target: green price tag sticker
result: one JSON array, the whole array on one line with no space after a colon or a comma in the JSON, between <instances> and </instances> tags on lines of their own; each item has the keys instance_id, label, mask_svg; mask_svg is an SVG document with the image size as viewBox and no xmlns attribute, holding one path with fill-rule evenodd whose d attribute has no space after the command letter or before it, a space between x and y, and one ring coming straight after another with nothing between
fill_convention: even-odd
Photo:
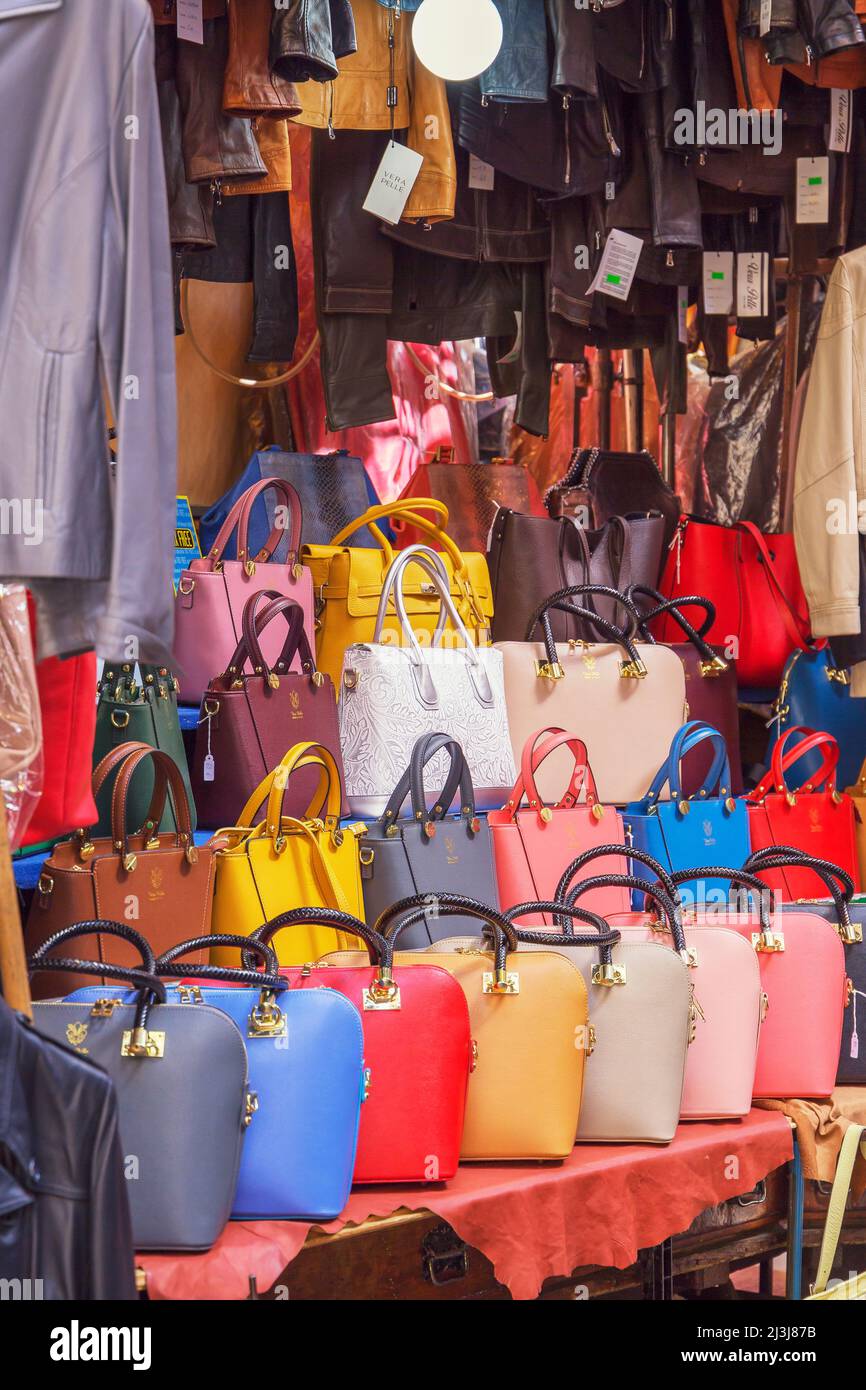
<instances>
[{"instance_id":1,"label":"green price tag sticker","mask_svg":"<svg viewBox=\"0 0 866 1390\"><path fill-rule=\"evenodd\" d=\"M823 181L821 176L810 176L808 180L809 186L820 186Z\"/></svg>"},{"instance_id":2,"label":"green price tag sticker","mask_svg":"<svg viewBox=\"0 0 866 1390\"><path fill-rule=\"evenodd\" d=\"M605 282L614 285L619 285L621 282L621 276L611 273L605 275Z\"/></svg>"},{"instance_id":3,"label":"green price tag sticker","mask_svg":"<svg viewBox=\"0 0 866 1390\"><path fill-rule=\"evenodd\" d=\"M725 277L724 272L720 271L711 272L711 278L716 281L723 281Z\"/></svg>"}]
</instances>

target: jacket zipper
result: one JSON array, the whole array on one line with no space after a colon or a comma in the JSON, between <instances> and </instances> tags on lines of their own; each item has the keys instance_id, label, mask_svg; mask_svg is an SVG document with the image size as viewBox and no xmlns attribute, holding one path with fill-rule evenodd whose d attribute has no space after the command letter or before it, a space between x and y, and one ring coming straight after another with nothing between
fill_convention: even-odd
<instances>
[{"instance_id":1,"label":"jacket zipper","mask_svg":"<svg viewBox=\"0 0 866 1390\"><path fill-rule=\"evenodd\" d=\"M617 143L613 133L606 101L602 98L601 107L602 117L605 136L613 156L617 158L621 157L621 149Z\"/></svg>"},{"instance_id":2,"label":"jacket zipper","mask_svg":"<svg viewBox=\"0 0 866 1390\"><path fill-rule=\"evenodd\" d=\"M565 151L566 156L565 163L565 186L570 189L572 166L570 136L570 96L566 94L562 97L563 119L564 117Z\"/></svg>"}]
</instances>

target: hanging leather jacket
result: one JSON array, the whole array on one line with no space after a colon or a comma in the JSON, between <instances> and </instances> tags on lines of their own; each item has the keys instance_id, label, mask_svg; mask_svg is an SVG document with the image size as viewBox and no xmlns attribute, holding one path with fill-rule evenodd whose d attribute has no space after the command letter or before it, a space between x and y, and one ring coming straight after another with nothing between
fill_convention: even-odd
<instances>
[{"instance_id":1,"label":"hanging leather jacket","mask_svg":"<svg viewBox=\"0 0 866 1390\"><path fill-rule=\"evenodd\" d=\"M552 43L552 55L549 88L558 95L577 98L599 96L594 46L595 38L595 18L589 7L579 8L570 0L546 0L546 8Z\"/></svg>"},{"instance_id":2,"label":"hanging leather jacket","mask_svg":"<svg viewBox=\"0 0 866 1390\"><path fill-rule=\"evenodd\" d=\"M289 0L288 6L273 7L270 37L270 69L286 81L301 83L311 80L321 83L331 81L338 76L337 60L358 51L352 7L348 0Z\"/></svg>"},{"instance_id":3,"label":"hanging leather jacket","mask_svg":"<svg viewBox=\"0 0 866 1390\"><path fill-rule=\"evenodd\" d=\"M273 0L244 0L244 4L231 4L228 14L229 34L227 63L225 69L223 93L223 108L242 116L254 117L261 114L289 117L301 110L294 84L269 68L269 49L271 18L275 9Z\"/></svg>"},{"instance_id":4,"label":"hanging leather jacket","mask_svg":"<svg viewBox=\"0 0 866 1390\"><path fill-rule=\"evenodd\" d=\"M547 27L543 0L494 0L503 25L503 42L494 60L480 76L480 88L484 98L498 102L519 103L546 102L550 87Z\"/></svg>"},{"instance_id":5,"label":"hanging leather jacket","mask_svg":"<svg viewBox=\"0 0 866 1390\"><path fill-rule=\"evenodd\" d=\"M218 181L223 179L259 177L267 174L267 167L262 159L249 120L223 111L223 83L228 51L228 32L226 19L215 19L204 23L204 43L200 45L186 42L179 43L176 60L176 79L182 114L182 143L187 180L192 183Z\"/></svg>"}]
</instances>

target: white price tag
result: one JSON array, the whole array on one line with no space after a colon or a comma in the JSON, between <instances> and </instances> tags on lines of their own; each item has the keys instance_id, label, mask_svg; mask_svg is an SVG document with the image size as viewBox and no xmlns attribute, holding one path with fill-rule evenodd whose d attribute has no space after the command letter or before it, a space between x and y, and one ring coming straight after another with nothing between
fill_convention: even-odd
<instances>
[{"instance_id":1,"label":"white price tag","mask_svg":"<svg viewBox=\"0 0 866 1390\"><path fill-rule=\"evenodd\" d=\"M616 185L614 181L606 181L605 186L605 200L609 202L614 200L616 196Z\"/></svg>"},{"instance_id":2,"label":"white price tag","mask_svg":"<svg viewBox=\"0 0 866 1390\"><path fill-rule=\"evenodd\" d=\"M203 781L208 783L215 781L215 761L213 755L208 752L203 761Z\"/></svg>"},{"instance_id":3,"label":"white price tag","mask_svg":"<svg viewBox=\"0 0 866 1390\"><path fill-rule=\"evenodd\" d=\"M850 151L852 124L851 118L852 108L852 92L847 89L831 89L831 112L828 145L829 150L846 153Z\"/></svg>"},{"instance_id":4,"label":"white price tag","mask_svg":"<svg viewBox=\"0 0 866 1390\"><path fill-rule=\"evenodd\" d=\"M770 31L772 23L772 0L761 0L759 19L759 35L764 36Z\"/></svg>"},{"instance_id":5,"label":"white price tag","mask_svg":"<svg viewBox=\"0 0 866 1390\"><path fill-rule=\"evenodd\" d=\"M495 179L495 168L471 153L469 159L469 175L468 184L470 188L486 191L493 190Z\"/></svg>"},{"instance_id":6,"label":"white price tag","mask_svg":"<svg viewBox=\"0 0 866 1390\"><path fill-rule=\"evenodd\" d=\"M643 247L643 239L615 229L608 234L598 270L587 292L592 293L597 291L623 301L628 298L639 258Z\"/></svg>"},{"instance_id":7,"label":"white price tag","mask_svg":"<svg viewBox=\"0 0 866 1390\"><path fill-rule=\"evenodd\" d=\"M687 326L688 292L688 286L678 286L676 291L677 295L677 308L678 342L683 345L687 344L688 339Z\"/></svg>"},{"instance_id":8,"label":"white price tag","mask_svg":"<svg viewBox=\"0 0 866 1390\"><path fill-rule=\"evenodd\" d=\"M757 252L738 253L737 260L737 314L739 318L764 317L767 312L768 278L769 257L767 253Z\"/></svg>"},{"instance_id":9,"label":"white price tag","mask_svg":"<svg viewBox=\"0 0 866 1390\"><path fill-rule=\"evenodd\" d=\"M804 157L798 158L796 162L796 214L795 219L797 224L819 224L829 222L829 157L823 156L814 158Z\"/></svg>"},{"instance_id":10,"label":"white price tag","mask_svg":"<svg viewBox=\"0 0 866 1390\"><path fill-rule=\"evenodd\" d=\"M176 29L178 38L201 45L204 41L203 16L203 0L177 0L176 11Z\"/></svg>"},{"instance_id":11,"label":"white price tag","mask_svg":"<svg viewBox=\"0 0 866 1390\"><path fill-rule=\"evenodd\" d=\"M363 204L363 209L394 226L399 222L423 163L423 157L415 151L399 143L389 142Z\"/></svg>"},{"instance_id":12,"label":"white price tag","mask_svg":"<svg viewBox=\"0 0 866 1390\"><path fill-rule=\"evenodd\" d=\"M703 252L703 292L704 312L709 315L729 315L733 307L733 279L734 257L733 252Z\"/></svg>"}]
</instances>

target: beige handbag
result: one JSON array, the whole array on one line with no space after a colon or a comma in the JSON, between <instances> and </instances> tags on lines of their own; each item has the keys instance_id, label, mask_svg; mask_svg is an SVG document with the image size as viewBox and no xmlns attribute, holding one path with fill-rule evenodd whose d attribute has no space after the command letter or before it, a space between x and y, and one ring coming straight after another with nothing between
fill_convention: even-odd
<instances>
[{"instance_id":1,"label":"beige handbag","mask_svg":"<svg viewBox=\"0 0 866 1390\"><path fill-rule=\"evenodd\" d=\"M837 1164L820 1251L815 1283L811 1287L807 1301L855 1300L866 1301L866 1270L853 1274L846 1280L834 1281L830 1286L830 1277L842 1229L855 1162L859 1151L866 1158L865 1128L861 1125L851 1124L845 1133Z\"/></svg>"},{"instance_id":2,"label":"beige handbag","mask_svg":"<svg viewBox=\"0 0 866 1390\"><path fill-rule=\"evenodd\" d=\"M567 588L551 596L532 616L525 643L505 642L494 644L503 655L507 715L515 761L519 767L524 743L540 728L558 726L574 732L585 744L602 804L625 804L643 797L667 757L673 737L686 718L685 671L678 655L668 646L635 643L637 616L623 596L604 586L587 585ZM611 641L554 643L548 612L552 608L561 608L595 624ZM569 751L564 748L552 755L538 771L537 788L545 803L555 802L570 773ZM628 618L628 632L569 599L595 595L617 598ZM541 643L531 640L539 623L544 637Z\"/></svg>"},{"instance_id":3,"label":"beige handbag","mask_svg":"<svg viewBox=\"0 0 866 1390\"><path fill-rule=\"evenodd\" d=\"M0 799L0 814L5 803L9 823L10 841L13 849L21 840L41 790L42 774L42 725L26 591L21 585L0 586Z\"/></svg>"}]
</instances>

